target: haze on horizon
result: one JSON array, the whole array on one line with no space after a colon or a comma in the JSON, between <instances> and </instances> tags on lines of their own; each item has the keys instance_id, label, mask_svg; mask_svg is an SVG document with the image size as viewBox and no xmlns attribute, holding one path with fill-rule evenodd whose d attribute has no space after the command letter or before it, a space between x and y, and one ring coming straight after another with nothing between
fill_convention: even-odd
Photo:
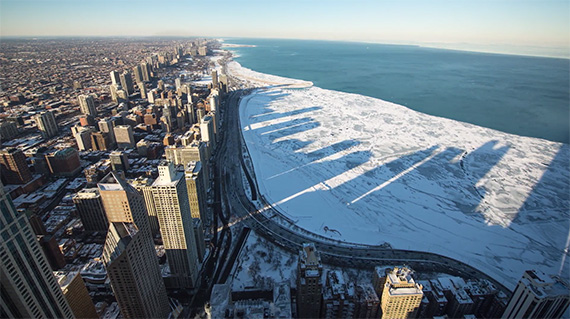
<instances>
[{"instance_id":1,"label":"haze on horizon","mask_svg":"<svg viewBox=\"0 0 570 319\"><path fill-rule=\"evenodd\" d=\"M410 0L361 0L357 1L339 0L241 1L219 0L196 2L188 2L177 0L156 1L108 0L80 1L68 0L0 0L0 37L70 36L177 36L279 38L333 40L419 45L462 50L570 58L570 3L565 0L523 0L519 1L503 0L436 0L432 1Z\"/></svg>"}]
</instances>

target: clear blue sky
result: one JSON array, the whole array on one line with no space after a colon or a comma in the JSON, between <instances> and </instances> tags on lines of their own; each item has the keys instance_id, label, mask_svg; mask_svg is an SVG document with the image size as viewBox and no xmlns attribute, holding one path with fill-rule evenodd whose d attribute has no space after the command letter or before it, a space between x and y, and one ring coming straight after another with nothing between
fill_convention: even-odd
<instances>
[{"instance_id":1,"label":"clear blue sky","mask_svg":"<svg viewBox=\"0 0 570 319\"><path fill-rule=\"evenodd\" d=\"M257 37L343 40L419 44L463 49L478 48L484 51L514 51L555 52L562 56L570 56L570 0L419 0L373 0L369 1L351 0L293 0L215 1L162 0L146 1L122 0L0 0L0 36L47 36L86 35L99 36L115 35L126 36L152 36L171 35L227 37Z\"/></svg>"}]
</instances>

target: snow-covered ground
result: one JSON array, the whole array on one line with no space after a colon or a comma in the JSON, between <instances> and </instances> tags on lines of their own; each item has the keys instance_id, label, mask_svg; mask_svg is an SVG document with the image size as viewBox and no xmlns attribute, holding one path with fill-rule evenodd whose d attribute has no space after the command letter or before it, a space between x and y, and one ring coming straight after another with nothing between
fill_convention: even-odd
<instances>
[{"instance_id":1,"label":"snow-covered ground","mask_svg":"<svg viewBox=\"0 0 570 319\"><path fill-rule=\"evenodd\" d=\"M248 237L232 271L232 291L242 291L254 288L272 287L273 282L278 282L288 281L292 287L295 287L297 260L297 256L289 253L257 236L254 232L250 232Z\"/></svg>"},{"instance_id":2,"label":"snow-covered ground","mask_svg":"<svg viewBox=\"0 0 570 319\"><path fill-rule=\"evenodd\" d=\"M301 88L313 86L313 82L288 78L272 75L257 72L243 67L237 62L232 61L227 64L228 72L232 75L237 77L253 86L262 86L281 85L286 86L292 88Z\"/></svg>"},{"instance_id":3,"label":"snow-covered ground","mask_svg":"<svg viewBox=\"0 0 570 319\"><path fill-rule=\"evenodd\" d=\"M265 197L299 226L315 233L350 242L370 244L390 243L394 248L436 252L465 262L482 270L513 289L525 269L537 269L569 278L568 243L570 239L569 188L570 146L540 139L517 136L469 124L419 113L403 106L368 97L311 87L307 82L265 75L243 68L233 61L229 66L230 73L253 84L265 87L242 99L240 110L242 130L252 158L260 190ZM292 89L267 86L303 82L306 89Z\"/></svg>"}]
</instances>

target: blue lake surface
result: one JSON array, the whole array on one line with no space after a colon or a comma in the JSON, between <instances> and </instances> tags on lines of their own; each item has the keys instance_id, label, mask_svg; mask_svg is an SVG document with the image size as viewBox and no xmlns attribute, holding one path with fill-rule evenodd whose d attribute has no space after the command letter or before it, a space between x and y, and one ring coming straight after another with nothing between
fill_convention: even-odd
<instances>
[{"instance_id":1,"label":"blue lake surface","mask_svg":"<svg viewBox=\"0 0 570 319\"><path fill-rule=\"evenodd\" d=\"M229 48L240 56L234 59L244 67L264 73L311 81L317 86L322 88L370 96L403 105L420 112L470 123L518 135L536 137L569 144L570 135L570 59L563 59L494 54L437 49L414 46L322 41L270 39L226 39L226 43L251 44L257 47Z\"/></svg>"}]
</instances>

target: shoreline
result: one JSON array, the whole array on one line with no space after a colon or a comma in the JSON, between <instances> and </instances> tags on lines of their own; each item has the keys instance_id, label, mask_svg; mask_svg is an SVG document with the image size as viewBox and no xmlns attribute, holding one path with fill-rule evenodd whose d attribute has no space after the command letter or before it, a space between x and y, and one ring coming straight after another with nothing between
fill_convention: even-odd
<instances>
[{"instance_id":1,"label":"shoreline","mask_svg":"<svg viewBox=\"0 0 570 319\"><path fill-rule=\"evenodd\" d=\"M492 147L484 152L493 152L493 149L501 150L505 150L506 156L514 151L515 153L524 150L525 153L534 154L534 155L533 159L529 160L527 164L520 164L524 162L516 162L515 158L510 155L506 157L510 159L506 163L500 164L506 160L504 159L498 161L500 167L504 167L505 164L507 164L507 171L511 165L515 165L513 169L519 169L517 165L524 165L521 168L525 166L525 165L529 167L526 171L532 167L527 165L534 165L539 162L542 163L548 163L554 160L554 153L556 153L555 149L559 149L559 152L562 152L562 157L568 159L568 149L567 144L545 140L537 138L527 137L510 134L486 128L481 127L476 125L449 119L428 115L414 111L404 106L388 102L378 99L372 97L368 97L361 95L342 92L323 89L313 86L309 86L304 88L299 91L295 90L291 90L290 88L283 86L285 87L275 86L277 85L292 84L288 81L295 80L279 77L275 77L279 80L275 81L268 81L271 79L276 79L271 75L267 75L263 74L259 75L260 73L241 67L243 69L247 70L246 72L253 72L257 75L252 78L258 82L252 82L251 79L244 82L245 85L250 85L250 87L255 87L256 89L252 91L252 94L248 95L248 99L243 99L249 101L253 100L254 104L257 103L263 103L268 106L263 108L269 107L266 111L260 112L262 113L255 112L252 114L259 114L254 118L249 117L251 116L243 115L242 120L242 128L246 128L243 132L245 136L246 142L252 154L251 160L257 177L259 187L263 194L269 202L277 204L280 210L288 216L293 218L295 221L295 225L309 232L328 237L335 235L330 239L338 239L340 238L336 238L336 234L323 232L322 226L319 231L318 225L311 226L311 222L302 216L308 215L302 211L304 211L303 206L299 206L296 204L293 206L289 206L300 199L303 199L304 196L309 196L306 194L324 194L327 196L331 196L326 194L335 189L335 184L337 188L342 187L343 183L345 183L351 179L361 175L366 172L366 170L372 169L372 173L376 171L375 167L379 165L379 167L385 166L386 164L406 157L406 156L422 150L421 145L416 147L416 152L409 148L407 149L403 149L398 152L390 151L391 156L387 153L383 156L379 157L375 156L371 159L373 161L366 161L371 164L363 163L363 169L368 165L373 165L363 171L361 170L355 173L354 177L347 177L339 179L335 183L335 179L329 180L325 178L313 176L313 180L316 182L320 181L327 180L323 185L330 185L322 189L321 186L319 186L308 193L302 193L284 202L282 201L288 197L283 193L278 190L275 194L275 189L276 185L280 185L279 188L283 188L285 184L283 184L285 180L281 179L279 183L275 184L272 180L280 177L270 177L276 174L264 172L268 169L267 168L263 168L265 164L264 163L279 161L284 158L291 158L292 163L297 163L295 164L283 164L282 168L276 170L279 172L286 172L291 169L301 165L301 167L296 169L301 171L295 173L296 175L289 174L289 178L300 174L303 178L307 178L311 179L311 171L303 170L305 165L303 163L310 164L307 167L315 166L315 163L307 162L306 163L307 159L304 159L304 154L309 154L313 153L319 149L319 148L326 149L328 145L335 145L334 141L326 142L317 144L318 140L309 139L309 141L313 141L309 145L296 150L292 153L286 149L285 150L278 148L273 148L271 143L263 142L263 136L267 136L264 134L276 134L274 133L263 133L257 137L255 141L251 141L251 133L261 129L265 130L264 125L268 127L278 125L278 123L269 123L261 124L265 121L258 122L263 126L256 125L255 129L247 129L247 125L251 125L251 121L256 121L255 119L263 118L264 116L267 120L267 116L273 116L270 114L279 114L285 112L296 112L294 107L286 107L286 105L299 105L304 103L302 97L299 97L302 99L297 99L286 104L280 103L278 109L270 106L275 100L272 96L277 96L277 100L282 99L295 98L296 95L303 96L304 93L310 100L316 99L311 95L317 94L316 96L323 96L329 95L334 96L338 96L338 99L348 99L360 101L373 101L368 103L381 103L390 109L396 109L395 114L403 114L406 116L410 116L404 114L417 114L413 116L419 116L419 118L429 117L434 119L430 121L440 122L444 122L448 123L452 127L458 126L459 127L465 127L469 131L474 130L481 133L476 134L484 134L484 136L488 136L490 138L502 136L503 137L498 139L506 141L498 144L494 143ZM451 257L466 263L471 264L496 278L498 278L503 281L509 281L508 284L509 286L514 285L514 282L509 282L515 280L519 277L514 274L507 275L504 271L497 271L498 268L502 268L505 266L498 266L504 262L499 262L498 264L494 265L496 262L488 264L484 263L476 262L467 256L474 256L470 254L465 255L466 252L461 253L460 251L452 252L455 249L451 249L448 245L452 243L445 244L440 241L432 241L430 245L432 248L426 247L414 247L417 245L408 246L406 245L402 246L401 240L387 239L384 237L385 240L381 240L381 242L387 242L395 248L398 249L410 249L426 251L442 254ZM505 209L500 206L496 206L496 205L501 203L502 199L500 201L495 203L492 200L491 204L494 206L485 206L477 209L484 209L477 214L483 213L483 217L486 214L490 214L485 218L491 218L487 221L494 225L502 225L502 214L497 214L501 211ZM515 233L511 233L510 228L514 226L508 223L501 226L501 229L505 229L507 233L499 229L498 234L496 230L492 232L497 234L488 237L492 238L502 233L504 233L498 237L508 236L504 238L512 238L502 244L509 245L513 244L511 250L515 251L519 250L517 242L525 242L527 245L526 241L529 239L523 238L516 238L521 235L515 235ZM357 231L356 235L350 235L350 230L347 234L347 232L350 228L355 226L350 226L351 222L346 221L338 225L346 225L338 227L333 225L328 225L327 229L338 229L343 235L340 239L357 243L370 244L378 244L375 242L371 242L353 239L360 237ZM482 196L483 200L489 196L492 198L500 199L500 197L495 197L501 194L496 192L506 186L503 185L493 186L494 185L492 181L493 179L492 175L483 179L486 182L481 186L477 186L477 189L482 189L486 191L477 196ZM536 176L530 179L534 180L533 185L538 184L542 174L551 169L547 166L541 167L543 168L538 167L538 172L536 167L530 170L536 172L530 175L524 174L522 176L518 176L526 179L530 176ZM472 142L458 148L465 150L461 161L462 165L466 165L463 160L466 156L468 159L474 155L470 155L475 149L479 149L482 147L475 143ZM356 200L353 205L358 205L368 200L367 196L374 196L374 193L367 192L364 188L359 196L365 195L362 197L354 196ZM537 160L535 157L540 155L538 155L529 150L534 147L538 147L540 148L547 147L542 151L553 155L546 156L543 160ZM268 151L259 150L257 147L251 148L252 145L263 145L263 148L269 148L272 152L276 152L275 157L271 157L272 159L267 158L266 153ZM353 156L349 154L355 154L354 151L358 151L359 148L357 144L356 148L347 149L342 151L338 154L344 154L340 159L347 156ZM510 187L515 187L512 189L520 189L519 184L523 185L527 185L529 182L521 182L515 180L513 184L506 184ZM524 199L527 195L522 194L512 195L515 199L518 198L519 203L523 203ZM502 179L507 178L510 173L503 172L498 175ZM328 210L335 211L339 209L346 211L346 209L341 207L342 206L337 207L332 205L337 208L330 207ZM302 132L300 132L301 135L293 135L295 136L299 136L294 138L295 140L299 139L302 141L306 139L302 137ZM302 185L307 183L300 180L294 179L295 183ZM533 186L529 185L525 187L530 194L532 192ZM547 244L553 244L548 240L542 239L538 241ZM503 252L502 254L495 254L490 256L501 256L497 258L506 258ZM315 110L311 113L305 113L305 115L313 114L313 118L318 112L318 110ZM440 152L449 152L445 150L447 150L449 146L444 146L444 150L437 152L441 154L446 154ZM448 195L445 194L447 187L442 189L444 198L448 198ZM473 160L468 160L468 163L469 167L474 165ZM364 234L368 234L370 232L365 230L361 230L360 233ZM563 180L567 179L567 174L561 174ZM552 262L556 263L556 261L549 258L550 261L546 260L544 261L550 263ZM310 130L318 130L324 126L320 126ZM472 199L467 202L473 202L472 194L467 197ZM559 185L562 189L567 188L567 185ZM236 77L235 68L234 73L228 72L234 77ZM463 189L465 188L465 186L456 186L456 188ZM465 216L461 218L467 218L466 222L467 221L474 217L466 217ZM528 145L521 149L519 144ZM240 108L240 114L242 113L241 108L247 106L243 104ZM563 202L567 202L567 199L559 199ZM362 140L356 136L355 135L356 141ZM496 208L488 211L489 208L495 206ZM326 106L327 102L325 101L320 101ZM382 177L381 180L385 179L389 179L390 174L387 178ZM372 192L378 192L379 190L372 189ZM511 268L519 268L511 264ZM409 187L408 184L404 184L401 186ZM354 200L352 199L348 199L348 203ZM327 202L330 202L329 198L324 200ZM302 205L307 205L307 202L303 200L304 204ZM297 121L300 119L295 120L295 117L292 118L293 121ZM320 121L317 118L317 122L322 122L322 117ZM465 194L469 194L471 192L466 189L467 193ZM286 137L282 142L288 141ZM315 218L312 214L311 212L311 219ZM550 265L553 269L558 267ZM564 268L567 269L567 264L566 262ZM259 82L264 79L267 82ZM327 114L329 117L335 114ZM266 112L272 109L274 110L271 112ZM440 156L435 153L436 158ZM448 164L442 163L441 165L450 165ZM463 180L459 180L460 185L461 185L462 181ZM346 229L342 229L342 227L349 227ZM558 234L558 231L554 231L552 232ZM474 149L470 151L471 147L474 147ZM371 150L378 149L373 147ZM249 112L244 109L243 112ZM497 243L500 244L503 240L502 240ZM369 235L373 236L374 232ZM509 262L510 265L514 260ZM474 154L478 154L476 150ZM398 178L404 178L402 174L402 176ZM369 213L375 214L371 212L375 211L373 210ZM316 216L320 216L318 212ZM492 242L488 244L494 245ZM475 249L474 253L479 249ZM534 253L538 253L533 249ZM322 100L322 97L317 99ZM284 107L287 109L280 109ZM359 111L354 110L355 113ZM466 145L473 145L470 147ZM518 163L516 165L511 163ZM512 243L514 239L515 244ZM439 245L441 249L437 248ZM335 109L339 109L336 106ZM274 132L280 132L278 130ZM364 142L358 142L361 144ZM315 147L311 147L312 144ZM551 151L545 151L549 149ZM334 160L333 163L338 160ZM396 183L399 183L396 179ZM295 189L294 185L292 189ZM328 207L328 203L327 205L324 207ZM508 205L512 207L512 204ZM465 224L465 221L461 222ZM549 224L553 222L547 222ZM459 227L458 225L453 227ZM508 235L509 232L512 235ZM550 160L546 158L551 158ZM288 196L292 195L290 193ZM359 229L358 227L354 229ZM275 169L272 170L275 172ZM386 237L390 238L391 236ZM496 166L494 169L496 170ZM543 173L539 173L542 171ZM511 258L507 258L507 260ZM465 245L469 246L468 244ZM246 107L249 108L249 106ZM261 140L258 139L261 138ZM461 214L464 215L464 213Z\"/></svg>"}]
</instances>

